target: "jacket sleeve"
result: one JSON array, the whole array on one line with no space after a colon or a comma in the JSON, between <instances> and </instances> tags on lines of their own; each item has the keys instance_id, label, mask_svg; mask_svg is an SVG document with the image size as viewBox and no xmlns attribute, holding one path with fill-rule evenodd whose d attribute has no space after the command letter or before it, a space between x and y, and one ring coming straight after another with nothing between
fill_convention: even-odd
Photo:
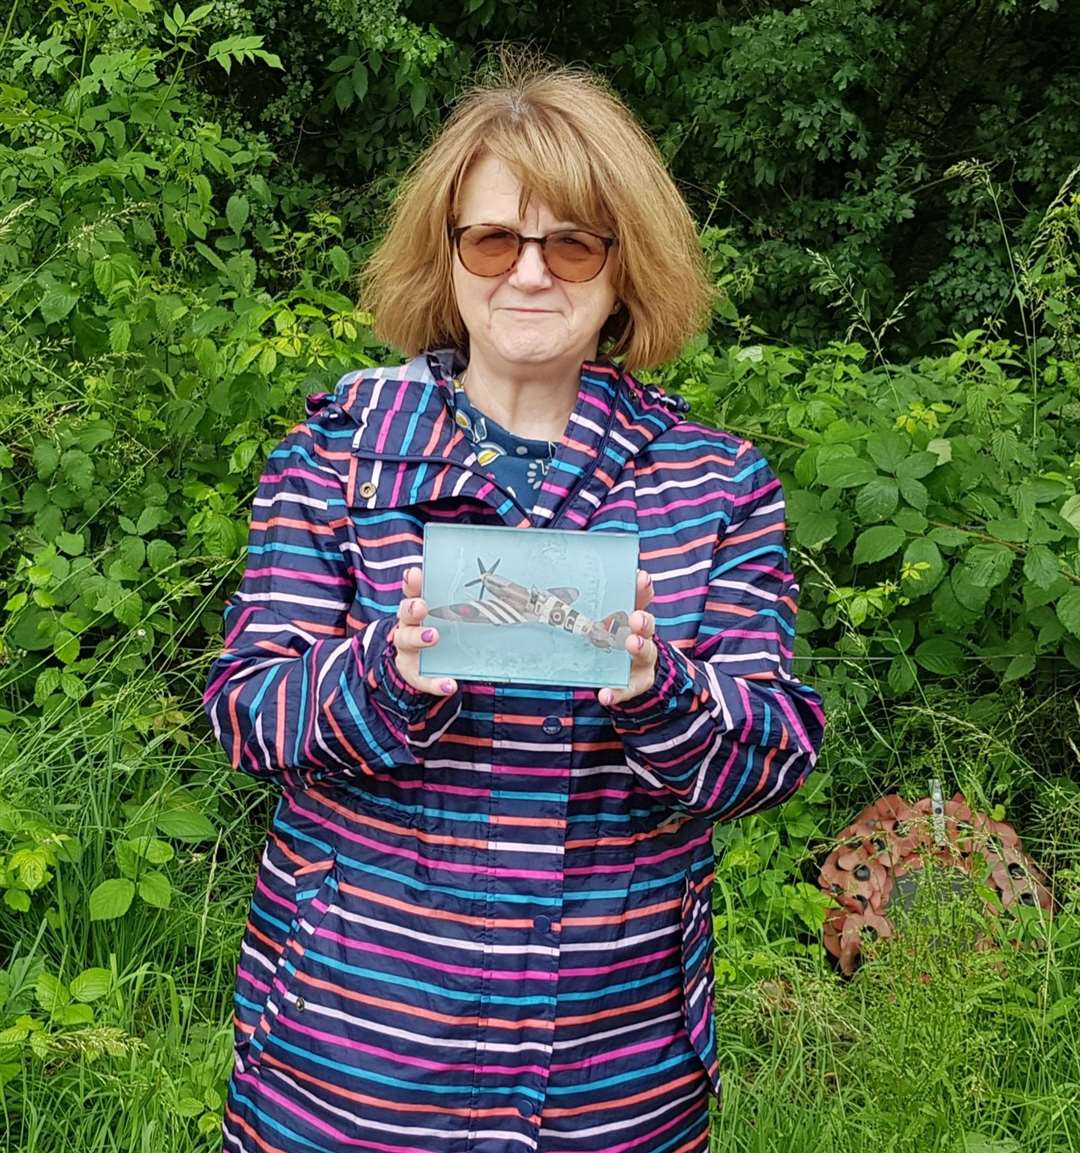
<instances>
[{"instance_id":1,"label":"jacket sleeve","mask_svg":"<svg viewBox=\"0 0 1080 1153\"><path fill-rule=\"evenodd\" d=\"M211 666L203 705L232 766L254 777L294 788L345 782L362 785L364 777L419 763L422 748L437 739L461 711L461 691L445 698L418 692L401 679L394 664L393 629L396 622L397 597L382 607L383 616L359 627L348 620L362 559L354 543L343 486L338 473L320 457L310 422L296 427L271 454L254 499L246 567L239 589L227 601L224 618L224 647Z\"/></svg>"},{"instance_id":2,"label":"jacket sleeve","mask_svg":"<svg viewBox=\"0 0 1080 1153\"><path fill-rule=\"evenodd\" d=\"M715 821L729 821L782 803L800 787L816 762L826 723L820 695L791 673L798 593L785 545L784 498L781 483L757 449L744 441L736 457L735 482L722 498L727 523L718 536L709 576L704 616L693 648L685 652L659 638L655 682L644 694L608 708L632 769L678 808Z\"/></svg>"}]
</instances>

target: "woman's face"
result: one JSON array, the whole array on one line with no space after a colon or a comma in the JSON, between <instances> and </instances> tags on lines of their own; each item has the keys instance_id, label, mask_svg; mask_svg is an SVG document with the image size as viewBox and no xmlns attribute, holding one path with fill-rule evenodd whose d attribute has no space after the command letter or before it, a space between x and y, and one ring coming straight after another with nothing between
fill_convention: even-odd
<instances>
[{"instance_id":1,"label":"woman's face","mask_svg":"<svg viewBox=\"0 0 1080 1153\"><path fill-rule=\"evenodd\" d=\"M560 280L549 273L539 244L525 244L513 269L497 277L480 277L467 271L455 253L453 261L453 283L457 304L469 334L471 358L481 354L487 363L522 365L576 365L596 357L600 330L614 309L616 297L612 286L613 252L609 254L602 271L590 281L575 283ZM484 155L472 164L460 188L456 224L500 223L524 235L541 236L560 228L583 227L579 221L557 219L545 204L533 198L524 217L517 215L520 184L513 172L494 156Z\"/></svg>"}]
</instances>

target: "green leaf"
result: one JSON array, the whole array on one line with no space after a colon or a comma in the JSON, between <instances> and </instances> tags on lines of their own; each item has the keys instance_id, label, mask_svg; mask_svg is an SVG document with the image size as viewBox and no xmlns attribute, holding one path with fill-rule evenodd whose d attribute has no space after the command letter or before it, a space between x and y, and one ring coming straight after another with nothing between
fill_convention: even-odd
<instances>
[{"instance_id":1,"label":"green leaf","mask_svg":"<svg viewBox=\"0 0 1080 1153\"><path fill-rule=\"evenodd\" d=\"M147 548L147 563L154 572L161 572L172 564L176 558L176 550L172 543L158 539L150 542Z\"/></svg>"},{"instance_id":2,"label":"green leaf","mask_svg":"<svg viewBox=\"0 0 1080 1153\"><path fill-rule=\"evenodd\" d=\"M93 1009L88 1004L74 1003L65 1006L57 1010L53 1016L54 1023L63 1026L71 1026L81 1024L91 1024L94 1019Z\"/></svg>"},{"instance_id":3,"label":"green leaf","mask_svg":"<svg viewBox=\"0 0 1080 1153\"><path fill-rule=\"evenodd\" d=\"M130 346L131 334L130 324L124 317L116 317L109 322L109 345L112 352L118 354L123 354L127 352Z\"/></svg>"},{"instance_id":4,"label":"green leaf","mask_svg":"<svg viewBox=\"0 0 1080 1153\"><path fill-rule=\"evenodd\" d=\"M1037 663L1035 654L1018 654L1011 659L1002 678L1002 684L1019 679L1031 673L1034 669Z\"/></svg>"},{"instance_id":5,"label":"green leaf","mask_svg":"<svg viewBox=\"0 0 1080 1153\"><path fill-rule=\"evenodd\" d=\"M169 908L171 903L172 888L168 879L162 872L150 872L143 875L138 882L138 894L148 904L157 908Z\"/></svg>"},{"instance_id":6,"label":"green leaf","mask_svg":"<svg viewBox=\"0 0 1080 1153\"><path fill-rule=\"evenodd\" d=\"M61 467L67 482L76 493L85 496L90 490L93 484L94 476L94 465L92 459L82 449L68 449L61 458Z\"/></svg>"},{"instance_id":7,"label":"green leaf","mask_svg":"<svg viewBox=\"0 0 1080 1153\"><path fill-rule=\"evenodd\" d=\"M164 841L149 835L143 835L121 843L130 846L133 852L153 864L164 864L175 857L175 851L171 845Z\"/></svg>"},{"instance_id":8,"label":"green leaf","mask_svg":"<svg viewBox=\"0 0 1080 1153\"><path fill-rule=\"evenodd\" d=\"M250 211L249 203L246 197L239 193L234 193L228 200L226 208L226 217L229 224L235 234L240 235L249 217Z\"/></svg>"},{"instance_id":9,"label":"green leaf","mask_svg":"<svg viewBox=\"0 0 1080 1153\"><path fill-rule=\"evenodd\" d=\"M32 458L39 479L47 479L54 474L59 464L60 457L57 449L50 441L40 440L35 443L32 454Z\"/></svg>"},{"instance_id":10,"label":"green leaf","mask_svg":"<svg viewBox=\"0 0 1080 1153\"><path fill-rule=\"evenodd\" d=\"M1019 543L1028 540L1029 523L1017 518L1009 518L1005 519L997 519L989 521L986 526L987 533L1003 540Z\"/></svg>"},{"instance_id":11,"label":"green leaf","mask_svg":"<svg viewBox=\"0 0 1080 1153\"><path fill-rule=\"evenodd\" d=\"M159 815L156 822L158 830L165 836L180 840L198 842L216 838L216 829L204 814L192 808L177 807L164 812Z\"/></svg>"},{"instance_id":12,"label":"green leaf","mask_svg":"<svg viewBox=\"0 0 1080 1153\"><path fill-rule=\"evenodd\" d=\"M91 921L115 919L124 915L128 910L135 894L135 884L126 878L114 878L100 883L90 894L89 908Z\"/></svg>"},{"instance_id":13,"label":"green leaf","mask_svg":"<svg viewBox=\"0 0 1080 1153\"><path fill-rule=\"evenodd\" d=\"M898 485L892 477L876 477L859 491L855 499L855 511L861 523L868 524L887 519L895 511L898 501Z\"/></svg>"},{"instance_id":14,"label":"green leaf","mask_svg":"<svg viewBox=\"0 0 1080 1153\"><path fill-rule=\"evenodd\" d=\"M964 557L963 566L968 579L976 586L987 589L993 588L1005 580L1011 570L1014 557L1013 551L1006 546L990 543L981 543L973 546Z\"/></svg>"},{"instance_id":15,"label":"green leaf","mask_svg":"<svg viewBox=\"0 0 1080 1153\"><path fill-rule=\"evenodd\" d=\"M44 1011L51 1013L70 1002L71 998L67 987L55 976L46 972L41 972L37 979L35 989L36 1000Z\"/></svg>"},{"instance_id":16,"label":"green leaf","mask_svg":"<svg viewBox=\"0 0 1080 1153\"><path fill-rule=\"evenodd\" d=\"M932 637L920 643L915 650L914 657L918 664L929 671L942 675L957 675L963 671L963 650L955 641L942 637Z\"/></svg>"},{"instance_id":17,"label":"green leaf","mask_svg":"<svg viewBox=\"0 0 1080 1153\"><path fill-rule=\"evenodd\" d=\"M355 98L355 94L351 77L343 74L334 85L334 98L339 111L344 111L351 106Z\"/></svg>"},{"instance_id":18,"label":"green leaf","mask_svg":"<svg viewBox=\"0 0 1080 1153\"><path fill-rule=\"evenodd\" d=\"M363 100L367 93L369 81L367 68L361 60L357 59L352 69L351 77L353 90L358 100Z\"/></svg>"},{"instance_id":19,"label":"green leaf","mask_svg":"<svg viewBox=\"0 0 1080 1153\"><path fill-rule=\"evenodd\" d=\"M1067 499L1059 511L1059 515L1065 520L1080 534L1080 493Z\"/></svg>"},{"instance_id":20,"label":"green leaf","mask_svg":"<svg viewBox=\"0 0 1080 1153\"><path fill-rule=\"evenodd\" d=\"M918 538L910 541L904 553L903 562L904 568L913 568L913 575L903 581L904 593L916 599L933 591L941 581L945 571L945 564L937 545L931 540L924 538Z\"/></svg>"},{"instance_id":21,"label":"green leaf","mask_svg":"<svg viewBox=\"0 0 1080 1153\"><path fill-rule=\"evenodd\" d=\"M417 80L412 87L410 95L410 107L414 118L418 118L426 103L428 93L427 84L422 80Z\"/></svg>"},{"instance_id":22,"label":"green leaf","mask_svg":"<svg viewBox=\"0 0 1080 1153\"><path fill-rule=\"evenodd\" d=\"M925 486L919 481L902 475L899 479L899 486L900 492L906 502L919 511L925 511L928 505L929 495Z\"/></svg>"},{"instance_id":23,"label":"green leaf","mask_svg":"<svg viewBox=\"0 0 1080 1153\"><path fill-rule=\"evenodd\" d=\"M53 639L53 652L63 664L69 665L79 658L80 643L77 637L65 630L57 631Z\"/></svg>"},{"instance_id":24,"label":"green leaf","mask_svg":"<svg viewBox=\"0 0 1080 1153\"><path fill-rule=\"evenodd\" d=\"M1027 552L1024 562L1024 573L1026 578L1041 589L1046 589L1051 587L1061 573L1060 565L1056 556L1046 545L1033 545Z\"/></svg>"},{"instance_id":25,"label":"green leaf","mask_svg":"<svg viewBox=\"0 0 1080 1153\"><path fill-rule=\"evenodd\" d=\"M88 1003L99 999L107 993L112 983L112 974L104 968L87 968L70 981L70 990L72 997L79 1001Z\"/></svg>"},{"instance_id":26,"label":"green leaf","mask_svg":"<svg viewBox=\"0 0 1080 1153\"><path fill-rule=\"evenodd\" d=\"M74 307L78 300L78 294L76 290L65 286L54 286L45 292L38 306L42 318L48 323L56 323L68 315Z\"/></svg>"},{"instance_id":27,"label":"green leaf","mask_svg":"<svg viewBox=\"0 0 1080 1153\"><path fill-rule=\"evenodd\" d=\"M857 538L853 558L855 564L863 564L874 563L890 556L900 549L906 539L906 535L903 530L892 525L882 525L867 529Z\"/></svg>"},{"instance_id":28,"label":"green leaf","mask_svg":"<svg viewBox=\"0 0 1080 1153\"><path fill-rule=\"evenodd\" d=\"M872 460L885 472L894 473L910 451L910 441L898 432L891 430L882 430L871 433L866 442L866 449Z\"/></svg>"},{"instance_id":29,"label":"green leaf","mask_svg":"<svg viewBox=\"0 0 1080 1153\"><path fill-rule=\"evenodd\" d=\"M916 679L916 670L914 662L905 654L899 654L891 660L887 673L887 681L891 689L898 695L902 695L908 692L914 686Z\"/></svg>"},{"instance_id":30,"label":"green leaf","mask_svg":"<svg viewBox=\"0 0 1080 1153\"><path fill-rule=\"evenodd\" d=\"M897 476L902 479L916 479L926 476L938 466L938 459L936 455L930 452L920 452L912 455L903 460L897 467Z\"/></svg>"},{"instance_id":31,"label":"green leaf","mask_svg":"<svg viewBox=\"0 0 1080 1153\"><path fill-rule=\"evenodd\" d=\"M1080 637L1080 588L1074 587L1057 601L1056 608L1057 616L1063 625L1076 637Z\"/></svg>"},{"instance_id":32,"label":"green leaf","mask_svg":"<svg viewBox=\"0 0 1080 1153\"><path fill-rule=\"evenodd\" d=\"M809 549L818 549L834 536L837 530L839 521L837 514L830 512L819 512L810 513L799 520L794 531L796 541L801 545Z\"/></svg>"},{"instance_id":33,"label":"green leaf","mask_svg":"<svg viewBox=\"0 0 1080 1153\"><path fill-rule=\"evenodd\" d=\"M85 541L81 534L62 531L55 538L55 543L58 548L70 556L77 556L82 554L85 548Z\"/></svg>"},{"instance_id":34,"label":"green leaf","mask_svg":"<svg viewBox=\"0 0 1080 1153\"><path fill-rule=\"evenodd\" d=\"M831 457L820 462L818 468L818 480L827 487L842 488L866 485L876 477L876 470L870 462L862 458L851 456Z\"/></svg>"}]
</instances>

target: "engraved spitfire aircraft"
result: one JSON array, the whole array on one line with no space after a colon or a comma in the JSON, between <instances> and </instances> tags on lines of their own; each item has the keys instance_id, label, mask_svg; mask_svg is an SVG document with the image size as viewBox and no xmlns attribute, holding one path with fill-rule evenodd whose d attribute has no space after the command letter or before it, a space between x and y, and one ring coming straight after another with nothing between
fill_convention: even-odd
<instances>
[{"instance_id":1,"label":"engraved spitfire aircraft","mask_svg":"<svg viewBox=\"0 0 1080 1153\"><path fill-rule=\"evenodd\" d=\"M597 648L609 651L623 647L631 632L627 612L617 611L596 622L572 606L580 591L571 587L540 588L534 585L528 587L496 574L499 559L489 569L477 558L480 576L466 584L466 589L479 585L481 591L476 599L430 609L430 615L441 619L500 626L523 624L542 624L583 638Z\"/></svg>"}]
</instances>

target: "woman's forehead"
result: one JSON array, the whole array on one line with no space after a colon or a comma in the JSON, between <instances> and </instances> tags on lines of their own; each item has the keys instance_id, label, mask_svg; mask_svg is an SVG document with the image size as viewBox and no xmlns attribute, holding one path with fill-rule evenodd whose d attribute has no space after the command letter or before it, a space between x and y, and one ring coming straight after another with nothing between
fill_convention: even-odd
<instances>
[{"instance_id":1,"label":"woman's forehead","mask_svg":"<svg viewBox=\"0 0 1080 1153\"><path fill-rule=\"evenodd\" d=\"M499 157L485 152L467 168L459 185L454 215L462 223L486 222L517 226L542 219L546 226L552 228L580 226L583 222L596 218L597 213L584 204L575 204L576 197L567 189L559 189L557 181L546 181L549 199L538 189L524 186L515 171Z\"/></svg>"}]
</instances>

